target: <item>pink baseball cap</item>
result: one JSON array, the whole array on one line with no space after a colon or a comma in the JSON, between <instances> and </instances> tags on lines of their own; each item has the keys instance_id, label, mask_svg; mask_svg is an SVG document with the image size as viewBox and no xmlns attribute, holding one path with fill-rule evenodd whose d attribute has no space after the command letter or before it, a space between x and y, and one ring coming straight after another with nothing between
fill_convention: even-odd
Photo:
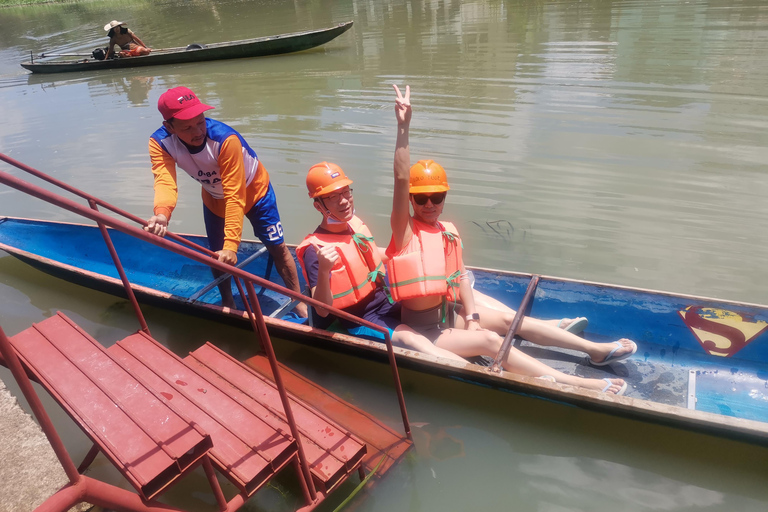
<instances>
[{"instance_id":1,"label":"pink baseball cap","mask_svg":"<svg viewBox=\"0 0 768 512\"><path fill-rule=\"evenodd\" d=\"M166 121L173 118L181 120L189 120L214 107L202 103L191 89L182 86L170 89L161 95L158 101L158 109L163 117Z\"/></svg>"}]
</instances>

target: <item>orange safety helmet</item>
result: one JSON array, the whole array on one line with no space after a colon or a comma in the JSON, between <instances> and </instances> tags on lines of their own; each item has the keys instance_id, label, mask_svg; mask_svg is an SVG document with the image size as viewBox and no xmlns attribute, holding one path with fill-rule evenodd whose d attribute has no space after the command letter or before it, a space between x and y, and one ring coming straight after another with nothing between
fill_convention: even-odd
<instances>
[{"instance_id":1,"label":"orange safety helmet","mask_svg":"<svg viewBox=\"0 0 768 512\"><path fill-rule=\"evenodd\" d=\"M436 192L445 192L449 190L446 173L443 167L432 160L420 160L410 168L410 182L409 193L414 194Z\"/></svg>"},{"instance_id":2,"label":"orange safety helmet","mask_svg":"<svg viewBox=\"0 0 768 512\"><path fill-rule=\"evenodd\" d=\"M349 185L354 182L346 176L344 172L338 165L326 161L313 165L309 170L306 179L306 183L310 198L316 198L320 196L325 195Z\"/></svg>"}]
</instances>

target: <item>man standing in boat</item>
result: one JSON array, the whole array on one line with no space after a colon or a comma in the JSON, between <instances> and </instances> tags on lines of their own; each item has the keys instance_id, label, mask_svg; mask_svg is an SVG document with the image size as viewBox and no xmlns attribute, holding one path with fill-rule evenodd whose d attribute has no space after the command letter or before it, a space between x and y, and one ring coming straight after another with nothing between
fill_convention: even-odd
<instances>
[{"instance_id":1,"label":"man standing in boat","mask_svg":"<svg viewBox=\"0 0 768 512\"><path fill-rule=\"evenodd\" d=\"M158 108L164 119L162 126L150 136L149 150L154 178L154 214L148 221L146 230L159 236L164 236L178 196L176 164L202 185L203 212L210 249L218 254L219 261L232 265L237 263L237 253L242 233L244 216L250 220L255 233L264 244L275 263L276 268L287 287L300 293L297 270L292 256L284 242L283 231L274 192L267 171L253 150L239 133L224 123L205 117L203 112L215 108L202 103L193 91L185 87L176 87L165 92L159 97ZM231 285L229 279L219 285L223 306L234 307ZM295 307L299 316L306 316L306 305L301 303Z\"/></svg>"},{"instance_id":2,"label":"man standing in boat","mask_svg":"<svg viewBox=\"0 0 768 512\"><path fill-rule=\"evenodd\" d=\"M451 352L436 347L428 340L400 322L400 306L389 301L383 279L384 270L380 251L366 225L355 215L354 200L350 186L353 182L337 164L322 162L312 166L307 174L306 183L314 208L323 216L320 225L300 243L296 251L306 281L309 285L314 299L390 330L391 341L398 346L460 361L465 360ZM339 319L340 325L353 335L379 338L379 333L363 326ZM324 309L316 307L313 322L316 327L329 328L336 318Z\"/></svg>"},{"instance_id":3,"label":"man standing in boat","mask_svg":"<svg viewBox=\"0 0 768 512\"><path fill-rule=\"evenodd\" d=\"M433 160L422 160L411 166L409 147L409 127L411 118L410 89L406 88L405 95L394 85L397 96L395 109L398 125L394 164L394 193L391 217L392 238L386 252L392 298L402 302L401 321L434 342L436 346L464 357L483 355L495 357L502 344L501 332L511 324L511 315L477 305L462 256L462 243L454 224L439 221L449 187L445 170ZM525 317L520 325L519 336L536 344L581 350L589 354L591 364L602 365L626 359L636 352L638 346L627 338L611 343L595 343L581 338L546 321ZM617 378L591 379L565 374L512 347L502 366L509 371L535 377L546 377L562 383L620 395L627 389L626 381ZM455 312L455 328L450 325Z\"/></svg>"},{"instance_id":4,"label":"man standing in boat","mask_svg":"<svg viewBox=\"0 0 768 512\"><path fill-rule=\"evenodd\" d=\"M149 55L151 51L136 34L126 27L124 22L114 20L104 26L104 30L108 32L107 36L110 38L106 54L104 59L109 59L113 57L115 44L122 49L118 55L121 57L125 57Z\"/></svg>"}]
</instances>

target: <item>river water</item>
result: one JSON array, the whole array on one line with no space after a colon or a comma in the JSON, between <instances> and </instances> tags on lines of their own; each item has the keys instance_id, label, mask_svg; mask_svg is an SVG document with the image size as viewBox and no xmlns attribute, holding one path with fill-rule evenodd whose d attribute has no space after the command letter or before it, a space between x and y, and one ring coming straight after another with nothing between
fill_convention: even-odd
<instances>
[{"instance_id":1,"label":"river water","mask_svg":"<svg viewBox=\"0 0 768 512\"><path fill-rule=\"evenodd\" d=\"M395 126L392 84L411 85L414 110L411 134L412 159L432 158L445 166L452 186L444 216L458 224L470 264L768 304L766 294L768 158L768 7L757 0L602 0L354 1L123 1L119 3L99 1L0 9L0 151L143 217L151 214L152 186L146 139L159 125L156 98L171 86L187 85L215 109L209 115L236 127L257 151L275 186L288 243L296 243L319 222L302 183L309 165L324 160L337 162L353 177L357 207L380 240L387 239ZM768 450L601 415L407 372L403 375L416 443L414 455L352 503L360 511L517 510L526 511L765 510L768 505ZM156 48L239 39L319 28L354 19L353 29L320 50L290 56L59 75L30 75L17 64L34 52L87 53L107 42L101 27L112 18L124 21L149 45ZM53 279L7 257L0 257L0 322L11 335L61 309L97 338L109 344L137 328L125 302ZM280 359L348 399L373 408L397 427L397 412L385 366L281 342ZM249 352L246 332L146 307L152 333L181 354L211 338L236 355ZM179 232L204 232L196 183L184 178L171 228ZM72 216L10 190L0 190L0 215L75 220ZM253 509L285 510L297 499L289 478L262 492ZM213 498L194 480L167 497L174 504L206 511ZM76 460L87 451L88 442L60 413L56 419ZM118 482L101 460L94 473Z\"/></svg>"}]
</instances>

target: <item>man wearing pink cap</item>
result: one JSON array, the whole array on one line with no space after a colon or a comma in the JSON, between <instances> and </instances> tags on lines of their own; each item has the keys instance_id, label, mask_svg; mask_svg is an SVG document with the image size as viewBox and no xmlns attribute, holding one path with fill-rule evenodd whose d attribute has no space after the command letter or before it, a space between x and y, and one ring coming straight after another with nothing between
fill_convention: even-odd
<instances>
[{"instance_id":1,"label":"man wearing pink cap","mask_svg":"<svg viewBox=\"0 0 768 512\"><path fill-rule=\"evenodd\" d=\"M241 239L244 215L250 220L256 234L265 245L273 259L277 270L288 288L300 292L296 265L285 243L274 191L270 183L268 173L254 151L237 131L223 123L205 117L204 112L214 108L201 102L193 91L185 87L176 87L162 94L158 102L158 108L164 119L162 126L150 136L149 150L154 178L154 214L149 220L146 230L159 236L164 236L178 196L176 177L176 165L201 184L205 225L210 248L219 255L219 261L233 265L237 262L237 252ZM230 281L219 284L223 306L234 307ZM299 316L306 316L306 305L300 303L296 308Z\"/></svg>"}]
</instances>

